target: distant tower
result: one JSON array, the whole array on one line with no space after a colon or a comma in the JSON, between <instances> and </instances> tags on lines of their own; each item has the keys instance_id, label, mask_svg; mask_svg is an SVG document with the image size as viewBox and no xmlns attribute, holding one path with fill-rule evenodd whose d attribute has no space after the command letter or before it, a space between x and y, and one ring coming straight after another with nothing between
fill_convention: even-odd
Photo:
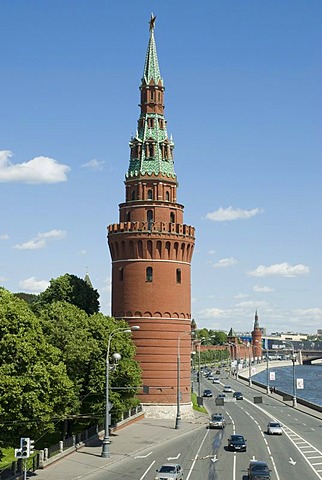
<instances>
[{"instance_id":1,"label":"distant tower","mask_svg":"<svg viewBox=\"0 0 322 480\"><path fill-rule=\"evenodd\" d=\"M84 280L87 284L89 286L92 288L93 288L93 286L88 273L87 271L84 278Z\"/></svg>"},{"instance_id":2,"label":"distant tower","mask_svg":"<svg viewBox=\"0 0 322 480\"><path fill-rule=\"evenodd\" d=\"M262 332L259 326L259 321L257 311L256 309L255 316L254 327L252 333L252 348L253 356L256 357L262 357Z\"/></svg>"},{"instance_id":3,"label":"distant tower","mask_svg":"<svg viewBox=\"0 0 322 480\"><path fill-rule=\"evenodd\" d=\"M233 329L234 328L230 328L227 338L229 348L230 356L231 360L235 360L239 358L238 338L237 335Z\"/></svg>"},{"instance_id":4,"label":"distant tower","mask_svg":"<svg viewBox=\"0 0 322 480\"><path fill-rule=\"evenodd\" d=\"M119 205L119 223L108 225L108 241L112 262L112 315L119 320L123 318L131 325L139 325L141 329L132 335L137 348L137 359L141 365L144 389L140 396L141 402L145 404L146 415L174 415L177 397L177 357L180 352L180 385L182 413L190 411L191 381L190 377L191 355L191 262L194 246L194 228L183 223L183 205L177 203L177 177L174 171L173 149L175 145L167 132L167 123L164 116L164 87L159 68L154 33L155 17L151 16L150 25L150 35L140 89L141 93L140 112L137 129L130 142L130 161L125 180L125 202Z\"/></svg>"}]
</instances>

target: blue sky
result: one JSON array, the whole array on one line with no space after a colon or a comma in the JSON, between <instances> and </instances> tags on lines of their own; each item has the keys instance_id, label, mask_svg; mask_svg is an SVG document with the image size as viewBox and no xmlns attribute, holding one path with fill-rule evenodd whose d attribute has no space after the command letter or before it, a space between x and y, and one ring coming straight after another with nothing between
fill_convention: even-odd
<instances>
[{"instance_id":1,"label":"blue sky","mask_svg":"<svg viewBox=\"0 0 322 480\"><path fill-rule=\"evenodd\" d=\"M161 71L165 84L166 118L175 143L175 167L179 182L178 202L185 204L185 222L196 227L196 246L192 266L192 315L200 328L251 330L257 308L260 322L269 332L288 331L314 332L322 326L322 219L321 168L322 1L268 0L151 1L67 0L43 1L1 0L0 7L2 26L0 32L1 57L0 200L0 284L11 291L38 293L46 288L50 279L69 272L83 278L88 271L94 287L99 289L102 313L110 314L110 258L106 240L106 226L118 221L118 204L124 200L124 177L129 161L128 143L139 116L139 87L149 35L148 22L152 10L157 17L155 34Z\"/></svg>"}]
</instances>

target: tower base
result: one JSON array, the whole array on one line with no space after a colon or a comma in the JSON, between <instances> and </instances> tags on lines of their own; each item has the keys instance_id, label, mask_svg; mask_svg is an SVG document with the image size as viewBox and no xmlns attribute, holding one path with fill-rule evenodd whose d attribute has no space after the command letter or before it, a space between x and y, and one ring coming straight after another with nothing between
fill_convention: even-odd
<instances>
[{"instance_id":1,"label":"tower base","mask_svg":"<svg viewBox=\"0 0 322 480\"><path fill-rule=\"evenodd\" d=\"M177 404L166 404L142 403L142 407L146 418L163 419L171 419L175 420L177 415ZM194 418L194 411L191 402L187 403L180 403L180 414L182 419L188 419L190 420Z\"/></svg>"}]
</instances>

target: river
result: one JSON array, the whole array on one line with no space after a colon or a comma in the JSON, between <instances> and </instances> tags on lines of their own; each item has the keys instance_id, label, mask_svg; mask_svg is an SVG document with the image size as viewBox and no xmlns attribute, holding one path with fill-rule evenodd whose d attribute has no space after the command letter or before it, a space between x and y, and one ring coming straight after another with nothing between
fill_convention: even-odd
<instances>
[{"instance_id":1,"label":"river","mask_svg":"<svg viewBox=\"0 0 322 480\"><path fill-rule=\"evenodd\" d=\"M296 396L318 405L322 406L322 364L317 365L295 365L295 379L303 379L304 385L304 389L296 389ZM290 394L291 396L293 393L293 366L286 367L278 367L276 368L270 367L268 372L275 372L275 380L270 380L269 384L277 389ZM263 371L252 376L252 379L264 384L265 386L267 383L267 371L263 369Z\"/></svg>"}]
</instances>

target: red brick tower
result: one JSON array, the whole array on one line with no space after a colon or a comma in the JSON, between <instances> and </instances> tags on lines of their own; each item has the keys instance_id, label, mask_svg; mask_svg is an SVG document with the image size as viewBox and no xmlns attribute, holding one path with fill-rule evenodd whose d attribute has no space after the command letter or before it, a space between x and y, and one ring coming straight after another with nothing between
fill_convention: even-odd
<instances>
[{"instance_id":1,"label":"red brick tower","mask_svg":"<svg viewBox=\"0 0 322 480\"><path fill-rule=\"evenodd\" d=\"M262 357L262 332L259 326L259 321L257 311L256 309L255 315L254 328L252 332L252 349L253 357L258 357L256 358Z\"/></svg>"},{"instance_id":2,"label":"red brick tower","mask_svg":"<svg viewBox=\"0 0 322 480\"><path fill-rule=\"evenodd\" d=\"M194 228L183 223L183 205L177 203L177 179L174 169L173 151L174 143L167 133L167 123L164 117L164 87L159 68L154 35L155 17L151 16L150 27L150 36L140 88L141 93L140 112L137 131L130 141L130 161L125 180L125 202L119 205L119 223L108 226L108 240L112 261L112 315L116 318L123 318L131 325L139 325L141 329L132 335L137 348L137 358L142 368L143 385L147 387L139 396L145 407L148 415L168 415L174 412L177 399L177 373L180 372L180 394L183 410L190 408L191 324L191 262L194 246ZM180 361L178 369L178 356Z\"/></svg>"}]
</instances>

